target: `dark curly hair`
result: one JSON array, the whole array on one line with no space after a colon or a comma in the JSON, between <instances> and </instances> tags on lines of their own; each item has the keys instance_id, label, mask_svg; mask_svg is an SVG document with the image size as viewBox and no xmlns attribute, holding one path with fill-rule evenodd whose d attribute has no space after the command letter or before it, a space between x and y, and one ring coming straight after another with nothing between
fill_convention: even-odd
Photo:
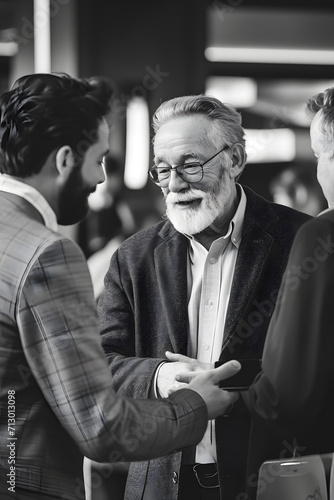
<instances>
[{"instance_id":1,"label":"dark curly hair","mask_svg":"<svg viewBox=\"0 0 334 500\"><path fill-rule=\"evenodd\" d=\"M76 79L66 74L34 74L21 77L15 82L10 91L4 93L0 98L0 125L1 149L0 172L23 178L28 177L39 172L50 154L64 145L69 145L80 159L85 152L97 139L97 130L101 121L110 111L110 103L113 90L109 82L101 78Z\"/></svg>"},{"instance_id":2,"label":"dark curly hair","mask_svg":"<svg viewBox=\"0 0 334 500\"><path fill-rule=\"evenodd\" d=\"M325 136L329 139L334 139L334 87L326 89L324 92L315 95L306 102L306 109L308 114L313 118L321 109L321 129Z\"/></svg>"}]
</instances>

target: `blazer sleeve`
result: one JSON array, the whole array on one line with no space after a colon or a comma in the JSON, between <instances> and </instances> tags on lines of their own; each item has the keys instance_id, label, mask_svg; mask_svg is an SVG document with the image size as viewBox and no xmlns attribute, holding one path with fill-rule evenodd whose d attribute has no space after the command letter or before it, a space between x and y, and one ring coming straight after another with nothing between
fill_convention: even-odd
<instances>
[{"instance_id":1,"label":"blazer sleeve","mask_svg":"<svg viewBox=\"0 0 334 500\"><path fill-rule=\"evenodd\" d=\"M180 390L166 400L136 401L117 396L112 388L112 378L105 359L98 333L96 309L88 268L79 248L70 240L62 239L44 245L35 256L20 286L17 305L17 319L23 347L29 367L49 405L65 429L77 443L85 455L96 461L141 460L157 457L200 441L207 425L207 410L202 398L192 390Z\"/></svg>"},{"instance_id":2,"label":"blazer sleeve","mask_svg":"<svg viewBox=\"0 0 334 500\"><path fill-rule=\"evenodd\" d=\"M113 376L113 386L118 393L133 398L146 398L154 393L153 383L156 370L166 358L139 356L138 352L143 348L142 342L151 342L149 333L144 338L136 339L135 314L137 323L147 323L139 317L143 311L139 308L135 309L135 294L139 293L140 287L133 285L134 279L127 278L128 266L126 261L119 262L120 252L116 251L111 259L110 266L104 281L104 289L98 304L98 314L103 348ZM157 307L152 305L152 313Z\"/></svg>"},{"instance_id":3,"label":"blazer sleeve","mask_svg":"<svg viewBox=\"0 0 334 500\"><path fill-rule=\"evenodd\" d=\"M334 226L331 221L320 217L305 224L299 231L294 242L274 314L271 321L265 345L261 373L247 392L242 395L245 402L254 417L272 427L278 435L300 434L321 417L332 398L334 339L333 331L334 319Z\"/></svg>"}]
</instances>

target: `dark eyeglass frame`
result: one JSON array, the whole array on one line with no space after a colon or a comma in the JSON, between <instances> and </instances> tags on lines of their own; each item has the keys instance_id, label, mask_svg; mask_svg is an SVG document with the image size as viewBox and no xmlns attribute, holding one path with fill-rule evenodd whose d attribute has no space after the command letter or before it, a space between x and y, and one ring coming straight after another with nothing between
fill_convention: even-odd
<instances>
[{"instance_id":1,"label":"dark eyeglass frame","mask_svg":"<svg viewBox=\"0 0 334 500\"><path fill-rule=\"evenodd\" d=\"M166 167L162 167L154 166L150 167L148 171L149 177L155 184L161 187L167 187L170 180L170 174L174 169L177 174L181 179L190 184L199 182L203 179L204 171L203 167L217 156L226 149L230 147L229 145L225 145L223 148L203 163L197 162L179 165L173 167L169 167L169 177L165 179L167 185L163 186L158 176L159 168L166 170ZM183 177L184 171L187 167L194 167L195 165L199 167L198 171L190 173L188 171L187 176L196 175L201 172L200 178L193 181L188 180ZM163 184L165 183L163 180Z\"/></svg>"}]
</instances>

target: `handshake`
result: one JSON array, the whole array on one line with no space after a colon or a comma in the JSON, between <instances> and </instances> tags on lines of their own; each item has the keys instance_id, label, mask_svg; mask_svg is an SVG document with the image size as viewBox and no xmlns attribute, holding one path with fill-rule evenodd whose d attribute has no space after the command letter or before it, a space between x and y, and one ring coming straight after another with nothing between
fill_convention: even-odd
<instances>
[{"instance_id":1,"label":"handshake","mask_svg":"<svg viewBox=\"0 0 334 500\"><path fill-rule=\"evenodd\" d=\"M208 412L208 418L213 419L225 413L230 409L231 405L239 399L239 393L236 391L229 391L221 389L219 385L223 380L235 375L241 368L241 364L235 360L229 361L215 369L212 364L199 362L199 361L183 355L166 352L166 356L169 362L164 363L160 365L157 377L157 388L158 392L161 397L168 397L169 394L181 388L187 388L196 391L202 398L206 404Z\"/></svg>"}]
</instances>

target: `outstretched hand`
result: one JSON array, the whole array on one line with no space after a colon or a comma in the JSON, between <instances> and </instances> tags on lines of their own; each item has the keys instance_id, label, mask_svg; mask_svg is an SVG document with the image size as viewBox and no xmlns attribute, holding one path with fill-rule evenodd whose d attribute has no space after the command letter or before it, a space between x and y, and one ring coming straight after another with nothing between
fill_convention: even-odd
<instances>
[{"instance_id":1,"label":"outstretched hand","mask_svg":"<svg viewBox=\"0 0 334 500\"><path fill-rule=\"evenodd\" d=\"M160 397L167 397L171 388L175 388L179 385L176 381L176 376L180 373L191 371L192 372L202 372L214 368L214 364L200 362L197 360L181 354L173 353L168 350L165 354L167 359L172 362L165 363L160 366L157 381L157 386Z\"/></svg>"},{"instance_id":2,"label":"outstretched hand","mask_svg":"<svg viewBox=\"0 0 334 500\"><path fill-rule=\"evenodd\" d=\"M191 371L180 373L176 376L176 379L180 384L169 392L173 392L181 387L186 387L195 391L203 398L207 406L209 419L213 419L222 414L226 413L234 402L238 400L239 396L239 392L230 392L222 389L218 386L221 381L236 374L241 368L241 364L236 359L225 363L217 368L205 371L201 373Z\"/></svg>"}]
</instances>

